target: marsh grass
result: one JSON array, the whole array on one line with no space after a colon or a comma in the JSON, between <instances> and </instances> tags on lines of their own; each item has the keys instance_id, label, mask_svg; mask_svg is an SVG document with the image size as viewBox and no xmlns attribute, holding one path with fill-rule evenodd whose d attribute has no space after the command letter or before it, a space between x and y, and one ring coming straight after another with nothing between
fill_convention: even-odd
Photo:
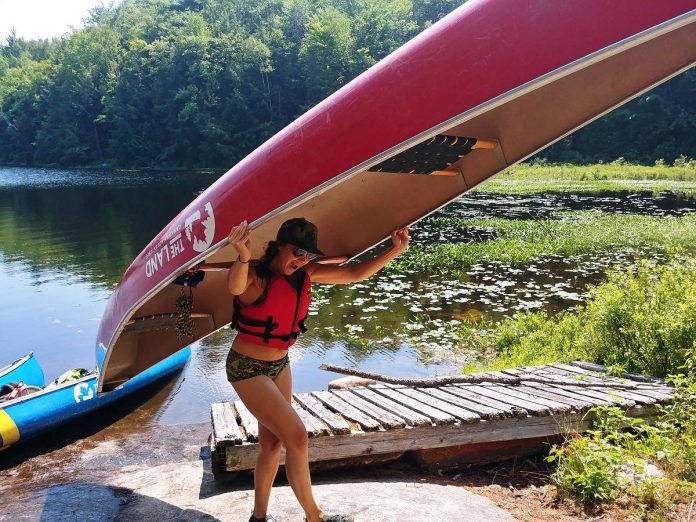
<instances>
[{"instance_id":1,"label":"marsh grass","mask_svg":"<svg viewBox=\"0 0 696 522\"><path fill-rule=\"evenodd\" d=\"M514 167L477 187L474 191L513 194L527 194L543 192L572 192L597 193L609 191L650 191L656 194L663 191L672 191L690 198L696 197L696 159L679 158L671 166L659 161L653 166L635 165L627 163L620 159L608 164L580 165L568 165L564 164L548 165L543 163L521 164Z\"/></svg>"},{"instance_id":2,"label":"marsh grass","mask_svg":"<svg viewBox=\"0 0 696 522\"><path fill-rule=\"evenodd\" d=\"M479 227L495 230L496 239L482 242L415 245L393 263L390 269L400 271L415 271L444 270L460 275L469 266L483 262L499 262L514 265L526 264L535 259L559 255L564 256L631 249L642 250L646 249L669 254L696 250L696 214L688 214L682 217L670 218L630 215L611 215L595 211L563 213L564 219L554 220L467 219L445 218L432 219L439 226L456 228Z\"/></svg>"}]
</instances>

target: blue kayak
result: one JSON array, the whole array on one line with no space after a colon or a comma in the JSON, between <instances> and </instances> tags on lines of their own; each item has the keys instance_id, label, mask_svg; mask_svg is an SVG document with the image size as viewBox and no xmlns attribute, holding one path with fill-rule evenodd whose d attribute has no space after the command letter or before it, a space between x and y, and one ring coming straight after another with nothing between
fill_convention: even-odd
<instances>
[{"instance_id":1,"label":"blue kayak","mask_svg":"<svg viewBox=\"0 0 696 522\"><path fill-rule=\"evenodd\" d=\"M35 437L57 427L68 425L79 417L102 408L130 395L146 386L166 377L181 369L190 358L190 347L186 347L158 363L108 394L97 396L98 373L93 372L80 379L56 385L49 385L40 391L5 402L0 403L0 451L21 441ZM41 384L43 384L43 373L41 373ZM31 357L24 364L34 359ZM38 367L38 363L34 360L34 364ZM27 371L26 375L32 375Z\"/></svg>"},{"instance_id":2,"label":"blue kayak","mask_svg":"<svg viewBox=\"0 0 696 522\"><path fill-rule=\"evenodd\" d=\"M27 385L32 386L44 387L45 383L44 373L35 358L32 352L4 367L0 369L0 387L11 382L22 382Z\"/></svg>"}]
</instances>

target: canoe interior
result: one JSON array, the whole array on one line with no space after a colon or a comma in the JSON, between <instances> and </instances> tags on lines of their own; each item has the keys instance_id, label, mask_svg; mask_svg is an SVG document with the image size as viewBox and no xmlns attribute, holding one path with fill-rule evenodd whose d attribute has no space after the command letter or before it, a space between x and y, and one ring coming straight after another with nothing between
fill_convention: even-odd
<instances>
[{"instance_id":1,"label":"canoe interior","mask_svg":"<svg viewBox=\"0 0 696 522\"><path fill-rule=\"evenodd\" d=\"M398 145L386 153L390 156L403 155L414 167L415 173L383 171L389 164L383 156L371 166L351 173L336 173L332 181L254 223L253 257L260 257L268 241L273 239L281 223L292 217L305 217L319 226L319 247L329 255L353 257L387 238L392 230L418 221L492 176L535 153L625 102L692 66L696 61L696 23L693 16L685 22L656 31L644 38L604 51L558 70L463 114L453 114L451 124L425 133L412 143ZM178 350L228 324L232 315L231 298L226 290L226 270L206 271L205 280L193 290L196 339L177 339L174 325L175 301L183 288L170 284L157 291L135 312L117 340L104 375L103 391L108 391ZM474 150L453 162L445 157L439 167L430 155L408 154L408 149L417 147L437 135L488 140L496 144L491 148ZM204 263L230 264L236 257L236 252L228 245L209 256ZM452 175L421 175L435 171ZM465 85L453 85L452 89L467 89Z\"/></svg>"}]
</instances>

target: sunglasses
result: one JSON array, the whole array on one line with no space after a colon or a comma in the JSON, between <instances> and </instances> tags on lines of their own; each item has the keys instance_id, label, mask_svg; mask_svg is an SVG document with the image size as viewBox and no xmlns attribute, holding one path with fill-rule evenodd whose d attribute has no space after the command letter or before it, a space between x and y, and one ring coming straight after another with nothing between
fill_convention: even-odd
<instances>
[{"instance_id":1,"label":"sunglasses","mask_svg":"<svg viewBox=\"0 0 696 522\"><path fill-rule=\"evenodd\" d=\"M294 248L292 253L296 257L305 257L310 261L311 261L319 257L319 254L309 252L301 248Z\"/></svg>"}]
</instances>

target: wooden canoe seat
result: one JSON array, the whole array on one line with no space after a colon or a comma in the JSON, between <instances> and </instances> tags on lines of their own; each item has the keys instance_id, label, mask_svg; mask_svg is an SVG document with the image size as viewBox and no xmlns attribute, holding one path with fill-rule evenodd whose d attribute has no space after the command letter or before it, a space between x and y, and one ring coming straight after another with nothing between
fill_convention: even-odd
<instances>
[{"instance_id":1,"label":"wooden canoe seat","mask_svg":"<svg viewBox=\"0 0 696 522\"><path fill-rule=\"evenodd\" d=\"M160 330L175 330L177 317L177 313L167 313L165 314L159 314L140 317L132 319L127 323L123 331L124 334L129 333L137 333ZM203 313L191 313L191 319L207 319L210 323L211 329L214 329L214 322L211 314Z\"/></svg>"},{"instance_id":2,"label":"wooden canoe seat","mask_svg":"<svg viewBox=\"0 0 696 522\"><path fill-rule=\"evenodd\" d=\"M431 175L456 175L460 173L456 170L447 170L450 166L466 155L477 149L495 149L498 145L498 141L446 135L437 135L414 146L368 169L371 172L407 173Z\"/></svg>"}]
</instances>

